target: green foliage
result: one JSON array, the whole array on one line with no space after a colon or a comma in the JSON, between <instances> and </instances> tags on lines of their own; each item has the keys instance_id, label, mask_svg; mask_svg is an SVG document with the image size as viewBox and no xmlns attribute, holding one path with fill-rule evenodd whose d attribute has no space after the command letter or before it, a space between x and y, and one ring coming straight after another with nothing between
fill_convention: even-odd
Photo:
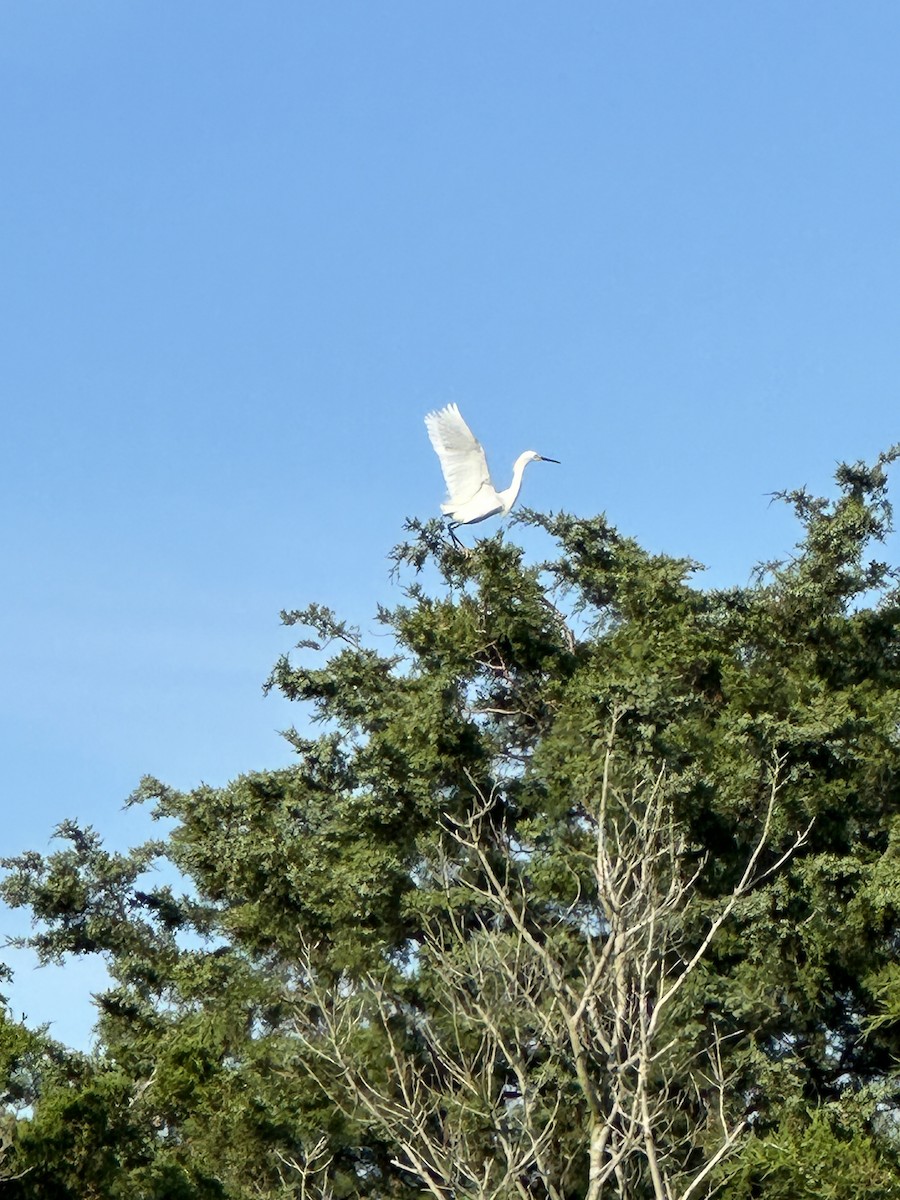
<instances>
[{"instance_id":1,"label":"green foliage","mask_svg":"<svg viewBox=\"0 0 900 1200\"><path fill-rule=\"evenodd\" d=\"M297 1027L315 980L328 996L356 995L369 1017L347 1031L348 1051L381 1083L393 1078L385 1029L423 1070L431 1069L425 1029L447 1037L446 986L458 930L500 954L511 929L477 895L494 868L525 897L525 923L538 944L552 937L573 976L591 938L603 940L586 916L602 902L586 849L606 769L623 795L638 780L662 776L698 900L671 941L688 957L742 874L766 811L773 761L783 764L772 827L760 868L773 867L807 826L808 839L789 862L743 896L678 999L676 1040L699 1051L717 1029L731 1086L730 1113L753 1124L724 1193L734 1198L846 1194L896 1195L895 1074L900 1047L900 975L897 970L900 821L900 608L893 570L868 555L891 528L885 474L896 448L871 465L841 466L836 500L786 493L804 530L795 554L741 589L704 589L693 582L696 563L649 553L598 517L519 515L556 544L556 557L536 566L500 534L465 556L443 540L438 522L409 523L409 540L394 551L394 572L407 583L401 603L379 610L377 649L319 604L282 617L308 634L275 667L268 685L303 705L319 736L287 732L298 756L293 766L182 794L148 778L133 797L171 824L171 834L121 855L106 852L97 833L69 821L57 831L64 848L8 860L3 899L31 910L37 923L31 944L46 961L93 952L105 956L114 984L99 1000L98 1052L74 1056L8 1022L0 1029L7 1112L19 1111L4 1171L25 1173L5 1185L12 1196L278 1197L320 1194L326 1174L336 1196L413 1196L422 1186L398 1161L392 1134L335 1082L327 1086ZM541 1104L565 1096L568 1124L554 1145L560 1196L585 1195L585 1122L575 1063L542 1042L538 1021L530 1067ZM497 857L479 862L452 834L482 797ZM712 1109L681 1077L673 1079L673 1126L702 1128ZM497 1133L480 1108L465 1135L488 1146ZM583 1054L601 1092L610 1066L596 1046ZM373 980L393 998L390 1021L379 1019ZM452 1035L478 1049L479 1025L464 1023ZM612 768L603 759L614 713L618 728ZM535 1198L545 1193L531 1176L517 1184ZM648 1178L634 1178L630 1195L650 1195ZM502 1024L521 1019L495 996ZM456 887L441 886L437 864L446 864Z\"/></svg>"},{"instance_id":2,"label":"green foliage","mask_svg":"<svg viewBox=\"0 0 900 1200\"><path fill-rule=\"evenodd\" d=\"M831 1106L806 1116L786 1119L766 1136L754 1136L748 1142L735 1169L721 1194L724 1200L751 1200L763 1196L768 1200L856 1200L864 1196L868 1200L896 1200L900 1195L900 1184L896 1156L882 1140L873 1137L857 1114L842 1112L838 1106Z\"/></svg>"}]
</instances>

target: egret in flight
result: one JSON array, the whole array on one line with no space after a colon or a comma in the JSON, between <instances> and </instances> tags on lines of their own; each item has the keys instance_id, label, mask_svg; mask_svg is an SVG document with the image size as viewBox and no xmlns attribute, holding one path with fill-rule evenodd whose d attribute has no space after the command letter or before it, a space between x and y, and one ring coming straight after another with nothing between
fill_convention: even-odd
<instances>
[{"instance_id":1,"label":"egret in flight","mask_svg":"<svg viewBox=\"0 0 900 1200\"><path fill-rule=\"evenodd\" d=\"M448 491L448 500L441 505L441 510L450 520L448 527L453 542L462 549L466 549L455 534L457 526L477 523L494 515L506 515L514 505L519 493L525 468L529 463L538 461L559 462L528 450L519 455L514 464L512 483L505 490L497 491L491 480L484 450L465 422L456 404L450 404L442 409L428 414L424 419L431 443L438 456Z\"/></svg>"}]
</instances>

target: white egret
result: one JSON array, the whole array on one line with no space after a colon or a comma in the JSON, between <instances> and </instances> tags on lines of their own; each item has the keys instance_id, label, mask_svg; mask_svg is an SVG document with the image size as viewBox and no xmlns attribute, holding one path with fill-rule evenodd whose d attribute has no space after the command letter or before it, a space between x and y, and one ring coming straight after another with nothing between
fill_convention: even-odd
<instances>
[{"instance_id":1,"label":"white egret","mask_svg":"<svg viewBox=\"0 0 900 1200\"><path fill-rule=\"evenodd\" d=\"M497 492L491 480L484 450L465 422L455 403L428 414L425 421L431 443L438 456L448 491L448 500L441 505L441 510L450 520L448 529L455 544L465 550L455 533L457 526L477 523L494 515L506 515L514 505L519 493L525 468L529 463L538 461L559 462L529 450L519 455L514 464L512 482L508 488Z\"/></svg>"}]
</instances>

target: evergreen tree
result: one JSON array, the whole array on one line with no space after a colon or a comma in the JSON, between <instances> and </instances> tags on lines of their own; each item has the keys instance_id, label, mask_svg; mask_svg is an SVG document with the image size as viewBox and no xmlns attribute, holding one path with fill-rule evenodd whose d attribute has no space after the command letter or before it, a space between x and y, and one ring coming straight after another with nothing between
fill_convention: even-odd
<instances>
[{"instance_id":1,"label":"evergreen tree","mask_svg":"<svg viewBox=\"0 0 900 1200\"><path fill-rule=\"evenodd\" d=\"M88 1058L64 1054L34 1085L29 1111L12 1128L6 1163L10 1196L365 1196L690 1197L721 1187L734 1200L760 1195L900 1196L895 1129L900 973L897 968L900 822L900 606L892 569L868 555L891 528L885 476L896 449L870 465L841 466L836 500L787 493L804 531L795 555L739 589L704 589L691 580L697 564L649 553L599 519L521 514L556 543L556 557L536 566L500 534L465 555L444 542L438 523L413 524L393 563L406 582L403 602L378 614L390 637L373 646L320 605L283 616L309 633L269 680L323 726L317 739L290 732L296 765L181 794L149 779L134 797L174 824L169 836L124 855L109 854L94 831L66 823L63 851L8 860L3 898L31 909L38 924L30 943L45 960L102 952L115 983L99 1000L98 1052ZM159 858L177 870L184 887L154 884L147 870Z\"/></svg>"}]
</instances>

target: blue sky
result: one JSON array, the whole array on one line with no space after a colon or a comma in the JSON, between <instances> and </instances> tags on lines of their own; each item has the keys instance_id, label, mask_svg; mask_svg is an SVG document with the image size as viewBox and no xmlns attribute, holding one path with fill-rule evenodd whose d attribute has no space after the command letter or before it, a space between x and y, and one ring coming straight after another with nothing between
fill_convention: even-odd
<instances>
[{"instance_id":1,"label":"blue sky","mask_svg":"<svg viewBox=\"0 0 900 1200\"><path fill-rule=\"evenodd\" d=\"M392 602L386 559L406 516L435 514L444 488L421 421L426 411L455 400L482 440L502 486L514 457L527 446L563 461L526 477L527 504L607 516L653 549L701 558L713 583L745 582L754 563L789 548L794 527L767 495L782 486L828 488L836 459L870 457L900 437L897 398L900 375L900 7L894 3L569 1L264 3L15 0L0 7L0 392L6 424L0 452L2 558L0 736L4 771L3 853L46 847L54 824L69 816L92 822L120 846L146 834L143 816L120 805L146 771L183 788L290 761L277 730L303 717L260 689L271 663L292 641L277 612L317 599L366 626L378 601ZM86 1041L96 965L38 972L19 954L13 1004L71 1041Z\"/></svg>"}]
</instances>

